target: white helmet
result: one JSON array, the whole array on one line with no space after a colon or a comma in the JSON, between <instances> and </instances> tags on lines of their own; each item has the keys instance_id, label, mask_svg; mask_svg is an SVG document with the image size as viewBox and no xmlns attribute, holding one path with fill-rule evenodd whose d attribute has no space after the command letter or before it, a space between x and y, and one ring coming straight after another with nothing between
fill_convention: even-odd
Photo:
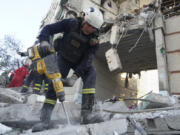
<instances>
[{"instance_id":1,"label":"white helmet","mask_svg":"<svg viewBox=\"0 0 180 135\"><path fill-rule=\"evenodd\" d=\"M100 29L100 28L102 25L104 21L103 18L103 16L100 10L92 7L89 8L84 10L83 11L85 15L84 18L85 21L94 27L98 29Z\"/></svg>"}]
</instances>

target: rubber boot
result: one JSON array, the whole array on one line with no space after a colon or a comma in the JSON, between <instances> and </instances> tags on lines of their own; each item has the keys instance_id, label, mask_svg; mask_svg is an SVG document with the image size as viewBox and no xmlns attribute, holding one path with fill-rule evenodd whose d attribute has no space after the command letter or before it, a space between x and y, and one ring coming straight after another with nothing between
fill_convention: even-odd
<instances>
[{"instance_id":1,"label":"rubber boot","mask_svg":"<svg viewBox=\"0 0 180 135\"><path fill-rule=\"evenodd\" d=\"M82 100L81 113L81 124L89 124L103 122L104 120L102 116L98 113L94 113L94 112L92 113L94 103L95 97L95 95L93 94L83 94Z\"/></svg>"},{"instance_id":2,"label":"rubber boot","mask_svg":"<svg viewBox=\"0 0 180 135\"><path fill-rule=\"evenodd\" d=\"M50 122L51 116L54 106L55 105L44 103L43 108L42 106L40 118L41 122L33 126L32 131L33 132L38 132L49 129L51 127Z\"/></svg>"},{"instance_id":3,"label":"rubber boot","mask_svg":"<svg viewBox=\"0 0 180 135\"><path fill-rule=\"evenodd\" d=\"M89 123L88 116L89 115L92 113L92 109L94 104L94 96L95 98L94 94L83 94L82 97L81 113L81 124L88 124Z\"/></svg>"}]
</instances>

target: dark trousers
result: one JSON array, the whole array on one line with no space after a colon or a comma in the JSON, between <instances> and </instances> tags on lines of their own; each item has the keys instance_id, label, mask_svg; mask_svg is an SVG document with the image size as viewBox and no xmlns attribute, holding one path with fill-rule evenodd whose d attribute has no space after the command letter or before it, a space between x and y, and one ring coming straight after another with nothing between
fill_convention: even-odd
<instances>
[{"instance_id":1,"label":"dark trousers","mask_svg":"<svg viewBox=\"0 0 180 135\"><path fill-rule=\"evenodd\" d=\"M36 73L35 71L31 70L31 71L26 79L24 83L25 86L29 87L31 83L32 81L33 83L34 77Z\"/></svg>"},{"instance_id":2,"label":"dark trousers","mask_svg":"<svg viewBox=\"0 0 180 135\"><path fill-rule=\"evenodd\" d=\"M82 95L83 93L82 100L82 109L85 109L92 110L92 107L94 103L95 86L96 84L96 72L94 67L92 66L89 66L81 77L83 82L83 88ZM73 64L64 59L61 55L58 55L57 58L59 70L62 76L62 78L66 78L71 68L75 70L76 69L76 65ZM49 86L48 90L49 89L46 95L46 99L45 103L50 103L51 105L53 101L54 104L56 100L56 94L53 88L53 86L51 82Z\"/></svg>"},{"instance_id":3,"label":"dark trousers","mask_svg":"<svg viewBox=\"0 0 180 135\"><path fill-rule=\"evenodd\" d=\"M50 81L44 74L42 75L36 74L34 80L34 85L33 90L35 93L39 93L42 87L43 82L44 80L44 86L45 84L44 88L44 91L47 92L48 90L48 85Z\"/></svg>"}]
</instances>

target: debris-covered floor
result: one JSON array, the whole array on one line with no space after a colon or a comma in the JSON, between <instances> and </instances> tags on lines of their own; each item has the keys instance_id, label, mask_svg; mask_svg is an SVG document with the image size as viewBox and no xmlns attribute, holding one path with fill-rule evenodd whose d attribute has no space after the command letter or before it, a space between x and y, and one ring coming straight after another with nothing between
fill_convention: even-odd
<instances>
[{"instance_id":1,"label":"debris-covered floor","mask_svg":"<svg viewBox=\"0 0 180 135\"><path fill-rule=\"evenodd\" d=\"M146 104L141 105L141 109L128 109L123 101L109 102L98 102L94 107L92 118L92 124L84 125L80 125L80 104L72 102L65 102L65 106L70 120L70 124L68 124L65 113L63 111L61 103L57 103L52 115L52 120L51 122L53 126L49 129L41 132L37 132L33 133L31 128L35 124L39 122L40 112L40 108L42 107L44 96L39 96L31 94L27 95L21 95L18 91L18 89L7 89L1 88L0 91L0 134L7 135L50 135L48 134L55 135L124 135L138 135L142 134L143 135L150 134L154 135L159 134L180 134L180 107L178 98L168 96L164 96L157 94L152 93L145 101ZM100 116L103 118L104 122L98 123L96 118ZM151 101L153 102L146 102Z\"/></svg>"}]
</instances>

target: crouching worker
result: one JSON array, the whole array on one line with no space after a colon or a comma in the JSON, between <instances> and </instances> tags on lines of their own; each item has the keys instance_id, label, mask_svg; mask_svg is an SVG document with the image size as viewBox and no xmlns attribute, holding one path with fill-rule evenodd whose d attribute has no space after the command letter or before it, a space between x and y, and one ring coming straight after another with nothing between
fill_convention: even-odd
<instances>
[{"instance_id":1,"label":"crouching worker","mask_svg":"<svg viewBox=\"0 0 180 135\"><path fill-rule=\"evenodd\" d=\"M63 79L65 80L66 85L73 85L78 78L81 77L83 82L82 98L81 113L81 124L85 124L89 123L88 115L91 114L94 103L95 98L96 84L96 73L95 69L92 64L93 59L96 52L98 48L98 41L97 36L98 30L102 26L103 22L103 14L97 9L92 7L85 10L83 18L69 19L64 19L59 22L52 24L46 25L42 30L38 38L40 41L40 45L42 49L43 53L48 52L50 48L49 37L57 33L64 33L63 37L59 43L59 50L55 50L58 52L57 55L58 67ZM53 109L56 103L57 97L60 102L64 101L64 95L57 95L53 88L52 83L49 86L49 90L46 95L46 99L42 109L41 117L42 123L41 125L35 126L36 130L38 128L43 130L47 129ZM71 68L74 70L74 74L70 78L66 78Z\"/></svg>"}]
</instances>

